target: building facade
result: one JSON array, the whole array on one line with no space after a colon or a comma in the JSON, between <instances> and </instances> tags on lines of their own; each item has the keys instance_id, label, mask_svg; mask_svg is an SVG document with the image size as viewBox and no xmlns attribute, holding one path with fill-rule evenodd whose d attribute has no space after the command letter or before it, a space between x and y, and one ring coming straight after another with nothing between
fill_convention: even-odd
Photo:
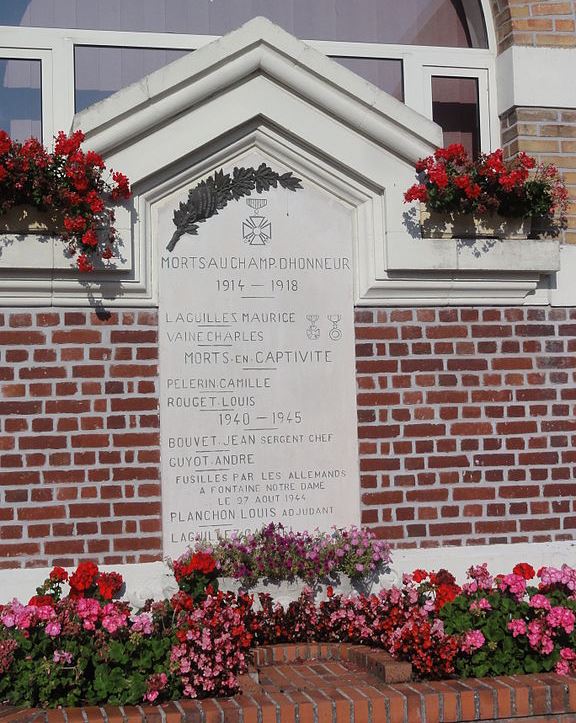
<instances>
[{"instance_id":1,"label":"building facade","mask_svg":"<svg viewBox=\"0 0 576 723\"><path fill-rule=\"evenodd\" d=\"M426 561L460 570L482 560L552 562L570 558L576 525L575 440L576 301L572 273L576 266L576 116L576 1L495 0L385 2L346 3L266 2L104 2L19 0L0 10L0 126L19 139L33 134L47 142L58 129L81 128L110 166L127 172L134 184L134 205L118 214L125 245L115 270L101 271L87 285L51 247L35 254L5 239L0 258L1 419L0 452L0 568L26 582L46 567L90 558L140 576L158 568L166 550L163 542L158 287L150 208L173 190L257 146L330 189L356 210L354 289L360 521L394 544L398 571ZM455 140L474 152L503 147L509 157L522 150L560 168L571 195L568 224L560 240L534 239L488 250L457 248L450 239L427 243L407 232L402 193L414 180L414 159Z\"/></svg>"}]
</instances>

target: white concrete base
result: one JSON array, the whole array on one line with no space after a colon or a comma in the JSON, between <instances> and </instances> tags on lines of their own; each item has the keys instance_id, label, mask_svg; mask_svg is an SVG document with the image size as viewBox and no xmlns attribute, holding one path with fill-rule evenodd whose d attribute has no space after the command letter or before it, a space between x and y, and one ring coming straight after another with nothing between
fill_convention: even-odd
<instances>
[{"instance_id":1,"label":"white concrete base","mask_svg":"<svg viewBox=\"0 0 576 723\"><path fill-rule=\"evenodd\" d=\"M444 568L453 573L460 584L466 580L466 571L471 566L487 562L489 571L493 574L508 574L519 561L529 563L537 570L543 566L559 567L565 563L571 566L576 566L576 540L567 542L509 544L482 546L448 547L429 549L396 550L393 554L392 571L386 582L391 585L400 581L403 573L409 573L416 569L436 570Z\"/></svg>"},{"instance_id":2,"label":"white concrete base","mask_svg":"<svg viewBox=\"0 0 576 723\"><path fill-rule=\"evenodd\" d=\"M99 566L99 570L108 572L115 571L122 575L126 584L126 592L125 599L136 607L142 606L148 598L159 599L170 596L176 592L178 588L171 571L165 563L161 562L150 563L107 566ZM48 576L51 568L32 568L34 569L0 570L0 604L16 598L25 603L35 594L35 590ZM64 585L65 592L69 586ZM68 569L72 572L73 568Z\"/></svg>"},{"instance_id":3,"label":"white concrete base","mask_svg":"<svg viewBox=\"0 0 576 723\"><path fill-rule=\"evenodd\" d=\"M560 258L561 260L559 272L552 277L549 291L550 305L559 307L576 305L576 286L574 282L576 270L576 245L571 245L565 244L560 247Z\"/></svg>"},{"instance_id":4,"label":"white concrete base","mask_svg":"<svg viewBox=\"0 0 576 723\"><path fill-rule=\"evenodd\" d=\"M390 586L401 582L402 574L411 572L417 568L429 570L447 569L455 575L458 582L463 582L466 577L466 571L470 566L487 562L490 572L494 574L511 572L514 565L521 561L532 564L536 570L543 565L558 567L565 563L571 566L576 565L576 541L565 542L457 547L429 549L398 550L393 552L392 573L380 578L379 586ZM152 563L112 566L102 566L101 570L121 572L126 582L126 599L135 607L141 606L147 598L159 599L170 596L177 591L177 586L167 564L160 562ZM0 604L15 598L26 603L50 572L50 568L36 568L38 569L0 570ZM376 584L371 590L376 591Z\"/></svg>"},{"instance_id":5,"label":"white concrete base","mask_svg":"<svg viewBox=\"0 0 576 723\"><path fill-rule=\"evenodd\" d=\"M576 48L559 48L514 46L509 48L497 57L496 66L498 89L498 114L501 115L513 107L558 108L576 108L576 84L563 82L567 68L574 67L576 60Z\"/></svg>"}]
</instances>

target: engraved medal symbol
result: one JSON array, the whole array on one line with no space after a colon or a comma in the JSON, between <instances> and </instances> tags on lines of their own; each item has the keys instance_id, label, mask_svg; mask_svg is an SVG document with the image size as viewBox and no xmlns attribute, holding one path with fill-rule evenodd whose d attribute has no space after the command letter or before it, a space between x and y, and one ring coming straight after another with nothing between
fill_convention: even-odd
<instances>
[{"instance_id":1,"label":"engraved medal symbol","mask_svg":"<svg viewBox=\"0 0 576 723\"><path fill-rule=\"evenodd\" d=\"M332 328L328 331L329 338L334 341L339 341L342 337L342 333L341 329L337 326L341 319L341 315L327 315L327 319L333 324Z\"/></svg>"},{"instance_id":2,"label":"engraved medal symbol","mask_svg":"<svg viewBox=\"0 0 576 723\"><path fill-rule=\"evenodd\" d=\"M320 329L315 325L319 318L319 315L310 314L305 317L310 323L310 325L306 331L306 334L309 340L317 340L320 336Z\"/></svg>"},{"instance_id":3,"label":"engraved medal symbol","mask_svg":"<svg viewBox=\"0 0 576 723\"><path fill-rule=\"evenodd\" d=\"M264 216L257 214L259 210L267 205L268 201L262 198L250 198L245 200L249 207L253 209L256 213L252 215L242 223L242 229L243 239L249 246L266 245L271 239L271 222Z\"/></svg>"}]
</instances>

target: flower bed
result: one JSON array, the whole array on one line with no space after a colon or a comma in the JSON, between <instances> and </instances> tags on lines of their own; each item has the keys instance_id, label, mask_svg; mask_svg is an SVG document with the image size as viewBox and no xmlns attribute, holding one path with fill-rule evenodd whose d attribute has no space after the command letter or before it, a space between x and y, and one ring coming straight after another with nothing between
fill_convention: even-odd
<instances>
[{"instance_id":1,"label":"flower bed","mask_svg":"<svg viewBox=\"0 0 576 723\"><path fill-rule=\"evenodd\" d=\"M115 598L123 591L123 579L115 573L101 573L96 565L84 561L72 575L58 567L26 605L15 600L0 608L0 702L30 706L124 704L231 695L238 689L238 676L246 670L250 648L271 644L316 642L362 644L383 649L396 658L410 662L416 677L423 680L475 676L492 676L554 671L561 674L576 673L576 569L544 567L536 574L529 564L518 564L510 574L491 576L485 564L470 568L468 581L460 587L448 571L428 572L420 569L404 577L402 586L383 590L374 595L337 596L329 585L325 599L316 599L312 589L305 587L298 599L286 606L261 593L259 610L254 606L254 595L216 592L218 563L209 552L198 550L188 555L188 569L178 576L181 590L169 600L147 603L139 612Z\"/></svg>"},{"instance_id":2,"label":"flower bed","mask_svg":"<svg viewBox=\"0 0 576 723\"><path fill-rule=\"evenodd\" d=\"M415 673L421 679L436 679L444 677L479 677L553 671L561 674L576 673L576 570L565 565L560 569L545 566L538 571L539 584L528 584L536 575L530 565L522 563L516 566L511 574L491 576L485 564L469 568L469 581L460 588L447 570L430 573L419 569L411 575L405 575L402 588L393 587L376 595L343 597L333 595L329 589L327 600L316 603L311 592L305 592L285 609L266 596L261 596L262 611L247 610L248 627L253 633L256 644L315 641L360 643L382 647L397 658L411 662Z\"/></svg>"},{"instance_id":3,"label":"flower bed","mask_svg":"<svg viewBox=\"0 0 576 723\"><path fill-rule=\"evenodd\" d=\"M121 590L122 580L116 573L102 574L92 562L82 562L70 577L62 568L55 568L46 583L26 605L15 600L0 608L0 700L16 705L43 707L108 704L119 705L177 699L182 697L199 698L236 693L239 675L246 667L246 653L252 638L246 627L246 601L221 594L196 600L184 592L177 593L169 600L148 603L141 611L134 611L124 602L111 599ZM62 588L67 583L70 589L66 596L62 597Z\"/></svg>"}]
</instances>

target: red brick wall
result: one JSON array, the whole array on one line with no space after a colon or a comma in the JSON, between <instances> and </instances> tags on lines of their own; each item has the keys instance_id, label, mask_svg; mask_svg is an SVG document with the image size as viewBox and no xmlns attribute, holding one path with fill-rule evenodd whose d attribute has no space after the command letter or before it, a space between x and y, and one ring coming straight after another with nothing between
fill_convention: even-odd
<instances>
[{"instance_id":1,"label":"red brick wall","mask_svg":"<svg viewBox=\"0 0 576 723\"><path fill-rule=\"evenodd\" d=\"M576 309L524 308L474 308L432 309L357 310L357 362L363 522L401 547L503 543L573 539L576 526L575 439Z\"/></svg>"},{"instance_id":2,"label":"red brick wall","mask_svg":"<svg viewBox=\"0 0 576 723\"><path fill-rule=\"evenodd\" d=\"M357 314L358 391L363 521L399 547L502 543L572 539L576 526L575 439L576 309L527 308L391 309L358 309ZM102 321L92 311L52 310L0 313L0 568L68 564L85 557L112 564L161 559L158 415L157 314L149 311L119 311Z\"/></svg>"},{"instance_id":3,"label":"red brick wall","mask_svg":"<svg viewBox=\"0 0 576 723\"><path fill-rule=\"evenodd\" d=\"M121 311L112 313L107 320L100 320L93 311L46 310L0 313L0 567L38 566L57 564L68 565L79 558L98 558L101 562L114 564L159 559L161 555L157 373L157 313L146 311Z\"/></svg>"}]
</instances>

